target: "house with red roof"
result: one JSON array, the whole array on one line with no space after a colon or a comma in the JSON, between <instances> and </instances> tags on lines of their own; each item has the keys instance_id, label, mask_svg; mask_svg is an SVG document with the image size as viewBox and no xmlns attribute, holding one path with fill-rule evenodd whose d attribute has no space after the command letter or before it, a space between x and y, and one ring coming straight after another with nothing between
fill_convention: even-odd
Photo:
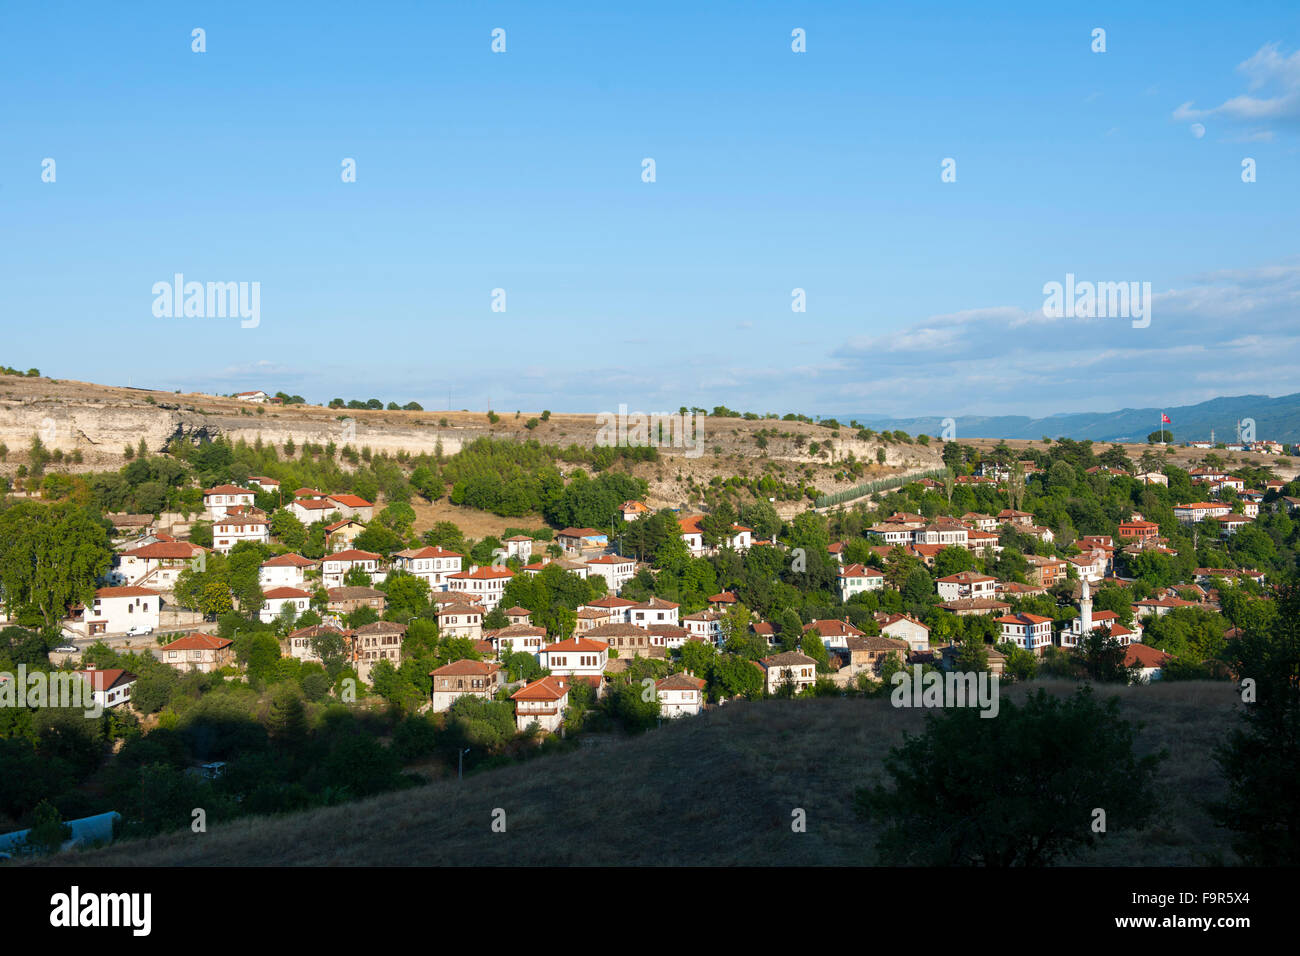
<instances>
[{"instance_id":1,"label":"house with red roof","mask_svg":"<svg viewBox=\"0 0 1300 956\"><path fill-rule=\"evenodd\" d=\"M523 732L534 723L543 731L553 733L559 730L569 703L568 693L573 679L567 676L553 674L533 681L510 696L516 707L516 724L519 732Z\"/></svg>"},{"instance_id":2,"label":"house with red roof","mask_svg":"<svg viewBox=\"0 0 1300 956\"><path fill-rule=\"evenodd\" d=\"M208 549L190 542L172 541L158 541L115 554L113 568L105 578L110 585L129 585L149 587L164 591L173 589L181 572L191 567L201 567Z\"/></svg>"},{"instance_id":3,"label":"house with red roof","mask_svg":"<svg viewBox=\"0 0 1300 956\"><path fill-rule=\"evenodd\" d=\"M306 571L316 567L316 562L295 553L286 553L270 558L259 566L259 584L263 589L281 587L293 587L300 588L304 585Z\"/></svg>"},{"instance_id":4,"label":"house with red roof","mask_svg":"<svg viewBox=\"0 0 1300 956\"><path fill-rule=\"evenodd\" d=\"M71 607L69 618L63 622L62 629L73 637L88 637L129 633L147 635L158 627L162 598L158 590L133 585L98 587L89 606L76 604Z\"/></svg>"},{"instance_id":5,"label":"house with red roof","mask_svg":"<svg viewBox=\"0 0 1300 956\"><path fill-rule=\"evenodd\" d=\"M285 608L292 609L294 620L309 609L312 596L311 592L298 588L282 586L263 590L264 605L259 612L259 618L263 623L270 624L286 612Z\"/></svg>"},{"instance_id":6,"label":"house with red roof","mask_svg":"<svg viewBox=\"0 0 1300 956\"><path fill-rule=\"evenodd\" d=\"M1052 618L1021 612L998 617L996 622L1001 625L1003 642L1009 642L1021 648L1029 650L1038 655L1042 655L1047 647L1052 645Z\"/></svg>"},{"instance_id":7,"label":"house with red roof","mask_svg":"<svg viewBox=\"0 0 1300 956\"><path fill-rule=\"evenodd\" d=\"M609 646L606 642L592 639L583 636L570 638L544 647L537 657L541 667L559 675L575 677L602 678L608 661Z\"/></svg>"},{"instance_id":8,"label":"house with red roof","mask_svg":"<svg viewBox=\"0 0 1300 956\"><path fill-rule=\"evenodd\" d=\"M489 612L499 605L506 585L513 577L514 573L509 567L490 565L472 567L467 571L460 571L446 575L447 586L450 592L475 599Z\"/></svg>"},{"instance_id":9,"label":"house with red roof","mask_svg":"<svg viewBox=\"0 0 1300 956\"><path fill-rule=\"evenodd\" d=\"M697 715L703 707L703 692L707 682L687 672L682 672L670 675L656 682L656 695L659 702L661 716L672 718Z\"/></svg>"},{"instance_id":10,"label":"house with red roof","mask_svg":"<svg viewBox=\"0 0 1300 956\"><path fill-rule=\"evenodd\" d=\"M373 518L374 508L374 503L354 494L336 494L326 496L326 499L334 504L336 509L343 517L356 519L362 522L368 522Z\"/></svg>"},{"instance_id":11,"label":"house with red roof","mask_svg":"<svg viewBox=\"0 0 1300 956\"><path fill-rule=\"evenodd\" d=\"M1136 669L1133 678L1134 683L1148 683L1162 678L1164 669L1173 658L1168 654L1156 648L1140 643L1132 643L1127 646L1123 666Z\"/></svg>"},{"instance_id":12,"label":"house with red roof","mask_svg":"<svg viewBox=\"0 0 1300 956\"><path fill-rule=\"evenodd\" d=\"M464 556L458 553L438 547L429 547L397 551L393 556L394 567L423 579L430 587L432 591L448 591L447 579L450 575L460 572L463 566Z\"/></svg>"},{"instance_id":13,"label":"house with red roof","mask_svg":"<svg viewBox=\"0 0 1300 956\"><path fill-rule=\"evenodd\" d=\"M90 687L93 699L98 708L105 709L115 707L128 702L130 698L131 687L138 679L136 674L120 669L98 669L93 667L73 672Z\"/></svg>"}]
</instances>

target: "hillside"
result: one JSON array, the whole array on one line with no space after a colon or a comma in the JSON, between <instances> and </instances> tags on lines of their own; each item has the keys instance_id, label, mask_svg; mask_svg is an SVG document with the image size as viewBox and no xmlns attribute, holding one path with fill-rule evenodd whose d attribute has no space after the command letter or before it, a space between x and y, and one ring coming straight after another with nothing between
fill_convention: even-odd
<instances>
[{"instance_id":1,"label":"hillside","mask_svg":"<svg viewBox=\"0 0 1300 956\"><path fill-rule=\"evenodd\" d=\"M1129 408L1111 412L1060 414L1039 418L1023 416L959 416L954 419L958 440L974 437L1036 440L1044 436L1100 441L1144 442L1148 434L1157 429L1162 411L1172 419L1171 429L1177 441L1208 440L1213 429L1215 441L1232 442L1235 438L1235 426L1239 420L1250 418L1256 422L1256 437L1288 443L1300 442L1300 393L1275 398L1259 395L1220 397L1193 405L1135 409ZM910 434L940 435L944 428L942 416L894 418L858 414L845 417L879 430L902 430Z\"/></svg>"},{"instance_id":2,"label":"hillside","mask_svg":"<svg viewBox=\"0 0 1300 956\"><path fill-rule=\"evenodd\" d=\"M858 821L851 808L853 790L878 778L882 757L904 732L921 729L922 711L892 708L886 700L821 699L730 703L698 718L675 722L637 738L609 739L569 752L342 806L275 818L251 818L212 828L207 834L177 833L59 859L59 863L100 866L445 865L797 865L868 864L874 861L874 830ZM1227 834L1213 827L1201 804L1224 790L1210 755L1232 719L1236 697L1228 683L1172 683L1143 687L1100 687L1099 695L1118 694L1125 718L1146 724L1138 736L1143 753L1166 747L1171 753L1158 778L1164 812L1155 826L1142 833L1115 833L1097 852L1077 862L1092 865L1201 865L1233 862ZM793 808L807 811L807 833L793 833L789 822ZM490 826L494 808L506 810L507 833L494 833ZM1055 693L1070 693L1073 684L1045 683ZM1003 690L1017 698L1024 687Z\"/></svg>"},{"instance_id":3,"label":"hillside","mask_svg":"<svg viewBox=\"0 0 1300 956\"><path fill-rule=\"evenodd\" d=\"M594 447L600 431L597 415L554 414L530 430L526 423L543 410L498 412L500 421L490 424L485 411L427 411L345 410L306 405L281 406L259 405L206 394L179 394L52 379L0 376L0 440L10 452L0 464L0 475L14 475L36 435L50 451L80 452L81 463L62 462L59 471L115 470L125 464L124 448L144 441L151 452L162 452L173 438L200 440L219 437L283 446L285 442L346 445L392 454L453 454L481 437L521 442L535 440L547 445ZM811 422L709 418L696 419L703 452L691 455L682 447L662 447L659 462L634 464L629 470L649 483L651 507L679 507L691 480L705 486L714 478L768 474L793 479L795 469L824 493L902 472L940 467L939 448L901 442L862 441L847 427L837 433ZM843 463L851 456L867 465L857 477L843 474ZM421 516L424 521L456 519L450 513ZM801 510L807 502L790 502L786 512ZM880 450L886 455L883 465L877 463Z\"/></svg>"}]
</instances>

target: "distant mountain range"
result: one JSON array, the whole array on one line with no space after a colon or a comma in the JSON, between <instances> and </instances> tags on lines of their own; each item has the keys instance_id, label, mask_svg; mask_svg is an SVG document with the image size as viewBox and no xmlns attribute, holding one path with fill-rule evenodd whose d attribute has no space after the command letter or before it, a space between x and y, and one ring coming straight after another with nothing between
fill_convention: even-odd
<instances>
[{"instance_id":1,"label":"distant mountain range","mask_svg":"<svg viewBox=\"0 0 1300 956\"><path fill-rule=\"evenodd\" d=\"M1158 408L1123 409L1114 412L1059 414L1036 419L1025 416L963 416L955 418L956 438L1040 439L1045 436L1097 441L1142 442L1159 427L1161 411L1173 421L1163 427L1173 432L1175 442L1209 439L1213 430L1214 441L1231 443L1236 440L1236 423L1249 418L1255 422L1255 440L1274 440L1288 444L1300 441L1300 393L1274 398L1261 395L1221 397L1193 405ZM859 414L835 417L842 422L855 420L865 427L941 437L945 419L935 416L901 419Z\"/></svg>"}]
</instances>

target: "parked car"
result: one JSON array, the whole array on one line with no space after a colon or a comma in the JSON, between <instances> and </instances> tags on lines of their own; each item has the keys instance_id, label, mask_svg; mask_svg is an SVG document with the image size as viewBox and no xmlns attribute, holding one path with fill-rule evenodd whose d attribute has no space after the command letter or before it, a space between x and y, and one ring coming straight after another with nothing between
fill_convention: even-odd
<instances>
[{"instance_id":1,"label":"parked car","mask_svg":"<svg viewBox=\"0 0 1300 956\"><path fill-rule=\"evenodd\" d=\"M153 633L153 628L146 625L132 625L125 634L128 636L146 636Z\"/></svg>"},{"instance_id":2,"label":"parked car","mask_svg":"<svg viewBox=\"0 0 1300 956\"><path fill-rule=\"evenodd\" d=\"M80 648L73 644L62 644L52 649L52 652L61 653L80 653Z\"/></svg>"}]
</instances>

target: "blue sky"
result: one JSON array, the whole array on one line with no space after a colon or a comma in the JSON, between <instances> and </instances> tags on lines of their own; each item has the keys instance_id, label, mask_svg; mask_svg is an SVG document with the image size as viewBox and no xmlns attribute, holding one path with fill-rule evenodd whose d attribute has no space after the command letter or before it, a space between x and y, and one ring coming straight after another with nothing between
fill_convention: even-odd
<instances>
[{"instance_id":1,"label":"blue sky","mask_svg":"<svg viewBox=\"0 0 1300 956\"><path fill-rule=\"evenodd\" d=\"M1195 402L1215 395L1300 392L1293 365L1300 352L1300 15L1293 0L1232 9L1206 4L927 4L887 10L854 3L411 4L53 4L0 6L0 298L5 334L0 363L93 382L225 392L252 388L447 407L574 411L726 405L750 411L908 415L1041 414ZM1043 319L1043 286L1070 273L1092 281L1150 281L1155 295L1149 328L1120 319ZM256 329L229 318L155 318L152 285L179 272L191 281L259 281L262 313ZM955 158L957 182L940 182L940 163ZM356 159L357 182L340 181L343 158ZM1244 157L1257 161L1257 182L1240 181ZM807 53L791 52L793 28L806 30ZM806 289L807 312L791 312L793 288ZM1106 29L1106 53L1091 52L1093 28ZM506 313L490 311L494 288L506 289ZM506 30L506 53L491 52L491 31ZM207 52L191 52L193 28L205 29ZM41 182L44 158L56 160L56 182ZM642 182L643 158L655 159L656 182Z\"/></svg>"}]
</instances>

